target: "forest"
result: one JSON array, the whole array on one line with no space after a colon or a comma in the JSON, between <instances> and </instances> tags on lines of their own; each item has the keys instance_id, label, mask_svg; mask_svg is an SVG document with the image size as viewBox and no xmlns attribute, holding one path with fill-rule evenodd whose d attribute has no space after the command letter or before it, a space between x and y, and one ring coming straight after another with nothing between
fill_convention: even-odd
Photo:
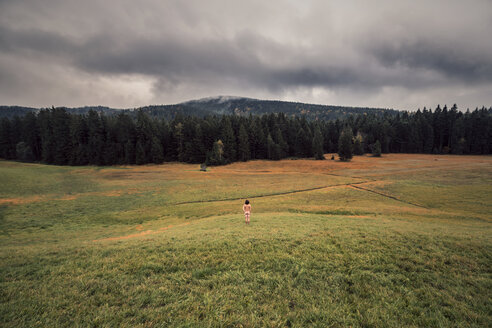
<instances>
[{"instance_id":1,"label":"forest","mask_svg":"<svg viewBox=\"0 0 492 328\"><path fill-rule=\"evenodd\" d=\"M239 115L214 115L203 117L177 115L172 119L154 118L139 110L135 116L124 113L108 116L92 110L85 114L70 114L63 108L51 108L11 118L2 118L0 122L0 158L28 162L38 162L60 165L112 165L158 163L173 161L218 165L255 159L304 158L308 157L323 158L322 153L337 153L342 131L349 131L352 136L352 150L355 155L372 152L375 144L380 145L382 153L482 154L490 154L492 147L492 109L483 108L461 113L455 105L451 108L437 106L434 110L423 109L416 112L400 112L396 115L359 114L336 120L310 120L303 116L289 116L282 113L243 116Z\"/></svg>"}]
</instances>

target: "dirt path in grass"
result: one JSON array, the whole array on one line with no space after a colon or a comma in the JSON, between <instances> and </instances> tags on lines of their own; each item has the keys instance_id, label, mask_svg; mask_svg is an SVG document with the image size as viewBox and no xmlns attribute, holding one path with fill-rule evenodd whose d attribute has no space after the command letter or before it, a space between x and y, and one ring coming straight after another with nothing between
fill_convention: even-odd
<instances>
[{"instance_id":1,"label":"dirt path in grass","mask_svg":"<svg viewBox=\"0 0 492 328\"><path fill-rule=\"evenodd\" d=\"M355 189L360 190L361 190L377 194L384 197L395 200L401 202L411 205L416 206L422 208L424 208L428 209L425 206L400 199L394 196L386 194L376 191L351 184L349 186Z\"/></svg>"},{"instance_id":2,"label":"dirt path in grass","mask_svg":"<svg viewBox=\"0 0 492 328\"><path fill-rule=\"evenodd\" d=\"M341 187L350 187L355 189L369 192L407 204L427 209L425 206L407 201L396 197L391 195L386 194L366 188L360 187L360 185L368 183L376 184L374 183L384 184L386 181L378 180L368 180L359 182L332 185L312 188L295 190L284 192L275 193L251 196L217 199L192 201L173 203L168 205L181 205L203 203L209 203L227 201L233 201L247 199L253 199L270 197L275 196L279 196L312 191L332 188ZM356 178L354 177L344 176L350 178Z\"/></svg>"},{"instance_id":3,"label":"dirt path in grass","mask_svg":"<svg viewBox=\"0 0 492 328\"><path fill-rule=\"evenodd\" d=\"M265 194L254 196L247 196L230 198L226 198L206 200L202 200L182 202L172 203L166 205L180 205L200 203L207 203L227 201L233 201L247 199L253 199L269 197L276 196L286 195L305 192L338 187L345 187L353 185L357 185L372 182L378 182L373 180L367 180L369 181L364 181L352 183L339 184L326 186L317 187L304 189L294 190L283 192Z\"/></svg>"}]
</instances>

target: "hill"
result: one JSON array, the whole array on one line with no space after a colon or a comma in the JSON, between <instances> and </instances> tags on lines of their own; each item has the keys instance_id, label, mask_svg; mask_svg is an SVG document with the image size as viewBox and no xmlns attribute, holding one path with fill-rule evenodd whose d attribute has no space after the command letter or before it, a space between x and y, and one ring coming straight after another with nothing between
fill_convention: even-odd
<instances>
[{"instance_id":1,"label":"hill","mask_svg":"<svg viewBox=\"0 0 492 328\"><path fill-rule=\"evenodd\" d=\"M347 117L354 114L371 113L379 116L385 113L396 114L397 111L390 109L362 107L353 107L311 104L273 100L263 100L241 97L219 96L184 102L176 105L158 106L148 106L140 108L153 116L162 116L171 117L179 113L186 115L198 116L227 114L232 115L257 115L273 113L283 113L289 116L299 116L304 115L309 119L333 120Z\"/></svg>"},{"instance_id":2,"label":"hill","mask_svg":"<svg viewBox=\"0 0 492 328\"><path fill-rule=\"evenodd\" d=\"M242 97L218 96L189 101L172 105L154 105L141 107L133 109L118 109L100 106L91 106L72 108L67 108L67 112L81 114L86 113L90 110L95 110L99 112L103 112L108 115L112 115L123 112L132 113L137 110L141 110L153 117L172 119L178 114L202 117L209 115L221 115L225 114L234 115L258 115L272 113L284 113L289 116L299 116L304 115L309 119L332 120L340 119L352 115L365 113L369 114L382 115L387 113L396 115L397 111L390 109L362 107L353 107L311 104L273 100L262 100ZM12 117L16 115L21 116L30 111L38 111L38 108L14 106L0 106L0 117Z\"/></svg>"}]
</instances>

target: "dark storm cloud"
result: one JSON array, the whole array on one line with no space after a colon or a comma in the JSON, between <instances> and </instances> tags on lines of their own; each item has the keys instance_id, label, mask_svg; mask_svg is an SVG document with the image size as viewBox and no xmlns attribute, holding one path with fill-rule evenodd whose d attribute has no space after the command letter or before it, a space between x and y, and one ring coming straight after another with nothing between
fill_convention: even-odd
<instances>
[{"instance_id":1,"label":"dark storm cloud","mask_svg":"<svg viewBox=\"0 0 492 328\"><path fill-rule=\"evenodd\" d=\"M99 2L95 1L47 0L42 3L34 1L0 2L0 100L18 104L32 104L48 102L57 97L69 105L80 105L97 102L124 107L158 102L169 103L197 97L227 93L246 96L356 105L417 107L424 101L442 102L441 98L461 94L466 101L477 97L477 105L492 102L492 65L492 46L487 42L492 26L492 2L477 0L468 2L449 0L399 2L380 0L375 2L357 1L255 1L148 1L136 2L129 0ZM133 99L127 104L128 89Z\"/></svg>"},{"instance_id":2,"label":"dark storm cloud","mask_svg":"<svg viewBox=\"0 0 492 328\"><path fill-rule=\"evenodd\" d=\"M463 49L459 44L451 45L441 45L434 42L419 41L415 42L405 42L397 44L372 44L370 51L378 60L382 65L391 67L404 66L410 68L429 70L435 71L448 78L474 83L492 82L492 57L490 53L474 53L475 49Z\"/></svg>"},{"instance_id":3,"label":"dark storm cloud","mask_svg":"<svg viewBox=\"0 0 492 328\"><path fill-rule=\"evenodd\" d=\"M346 67L310 64L309 61L316 62L317 58L307 58L299 53L299 49L293 49L250 33L240 35L230 40L218 39L199 40L191 42L178 39L168 39L160 41L131 39L124 42L114 36L101 34L96 37L77 43L67 37L56 33L36 30L14 31L0 26L1 43L5 45L1 51L8 53L24 53L36 56L53 56L60 60L68 60L74 65L85 71L115 74L141 74L174 79L200 77L204 79L213 79L227 77L250 81L258 85L271 89L293 86L332 86L354 84L368 79L360 74L364 71ZM274 57L292 57L287 65L280 67L262 61L260 57L265 53Z\"/></svg>"},{"instance_id":4,"label":"dark storm cloud","mask_svg":"<svg viewBox=\"0 0 492 328\"><path fill-rule=\"evenodd\" d=\"M70 40L58 34L41 30L32 29L26 30L13 30L4 26L0 26L0 42L1 46L0 53L26 54L47 55L57 55L69 57L76 52L78 47Z\"/></svg>"},{"instance_id":5,"label":"dark storm cloud","mask_svg":"<svg viewBox=\"0 0 492 328\"><path fill-rule=\"evenodd\" d=\"M197 77L213 79L228 77L252 82L260 86L274 89L284 86L305 86L322 85L331 86L355 83L363 77L359 77L353 69L337 66L331 67L325 64L321 66L291 59L288 64L278 66L262 60L258 50L270 53L275 52L280 56L286 57L297 51L285 46L269 44L260 49L249 44L245 44L238 40L210 40L197 42L190 44L177 40L170 40L157 44L138 41L129 45L124 49L104 50L95 54L83 54L78 59L78 64L82 69L112 73L135 73L162 76L176 78L182 77L187 78Z\"/></svg>"}]
</instances>

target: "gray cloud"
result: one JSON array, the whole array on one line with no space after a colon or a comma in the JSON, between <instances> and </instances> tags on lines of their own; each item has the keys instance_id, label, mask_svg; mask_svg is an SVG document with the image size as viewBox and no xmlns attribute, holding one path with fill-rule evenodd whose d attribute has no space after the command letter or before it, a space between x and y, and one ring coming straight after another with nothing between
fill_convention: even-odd
<instances>
[{"instance_id":1,"label":"gray cloud","mask_svg":"<svg viewBox=\"0 0 492 328\"><path fill-rule=\"evenodd\" d=\"M370 4L364 1L309 1L303 2L285 1L151 1L73 1L47 0L41 5L36 1L0 2L0 103L42 106L54 104L74 106L99 103L103 105L129 107L154 103L171 103L204 96L227 94L332 104L392 107L410 109L444 102L457 103L465 108L492 104L492 46L486 41L492 27L492 4L488 1L415 1L409 2L377 1Z\"/></svg>"},{"instance_id":2,"label":"gray cloud","mask_svg":"<svg viewBox=\"0 0 492 328\"><path fill-rule=\"evenodd\" d=\"M473 49L464 49L457 45L453 45L445 46L431 42L418 41L412 43L388 44L380 44L372 45L370 51L383 66L390 67L404 66L413 69L418 69L435 71L447 78L453 79L457 81L465 81L469 83L473 83L492 82L492 54L488 53L472 53Z\"/></svg>"}]
</instances>

